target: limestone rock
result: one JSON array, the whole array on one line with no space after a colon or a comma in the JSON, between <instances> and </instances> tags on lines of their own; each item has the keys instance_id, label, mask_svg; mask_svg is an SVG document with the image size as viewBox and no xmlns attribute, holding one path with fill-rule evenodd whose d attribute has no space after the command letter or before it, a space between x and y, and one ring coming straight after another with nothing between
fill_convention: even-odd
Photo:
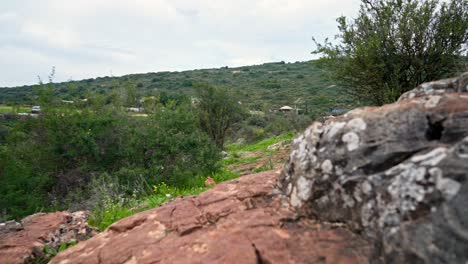
<instances>
[{"instance_id":1,"label":"limestone rock","mask_svg":"<svg viewBox=\"0 0 468 264\"><path fill-rule=\"evenodd\" d=\"M66 243L75 242L87 239L97 233L97 230L87 225L88 212L81 211L73 213L66 212L44 213L38 213L22 219L21 223L11 221L0 224L0 263L28 263L38 257L42 257L44 248L46 246L51 249L58 249L62 243Z\"/></svg>"},{"instance_id":2,"label":"limestone rock","mask_svg":"<svg viewBox=\"0 0 468 264\"><path fill-rule=\"evenodd\" d=\"M403 95L398 102L380 107L367 107L356 109L342 116L324 123L314 122L304 133L294 140L290 157L280 178L278 187L287 198L286 202L296 209L299 214L312 219L346 224L351 229L362 234L377 245L374 254L382 256L386 263L468 263L468 92L468 73L456 78L423 84Z\"/></svg>"},{"instance_id":3,"label":"limestone rock","mask_svg":"<svg viewBox=\"0 0 468 264\"><path fill-rule=\"evenodd\" d=\"M112 225L106 230L92 238L66 250L56 256L51 262L60 264L73 263L212 263L368 263L371 247L367 242L340 225L336 225L295 218L290 210L281 206L279 194L272 192L280 172L269 171L218 184L213 188L197 196L179 198L162 206L126 218Z\"/></svg>"}]
</instances>

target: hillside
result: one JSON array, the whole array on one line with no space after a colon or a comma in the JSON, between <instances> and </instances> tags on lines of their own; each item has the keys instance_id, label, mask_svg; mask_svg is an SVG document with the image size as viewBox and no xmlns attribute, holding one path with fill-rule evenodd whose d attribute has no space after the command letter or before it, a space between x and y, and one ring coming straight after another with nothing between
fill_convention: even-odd
<instances>
[{"instance_id":1,"label":"hillside","mask_svg":"<svg viewBox=\"0 0 468 264\"><path fill-rule=\"evenodd\" d=\"M358 104L338 87L326 80L324 71L318 68L314 61L302 62L289 63L279 62L233 68L224 67L213 69L206 69L176 72L163 72L127 75L119 77L102 77L77 81L72 81L55 84L56 95L65 100L71 100L75 98L85 98L87 94L93 93L106 94L124 84L130 83L136 86L141 96L151 95L164 91L193 95L192 85L196 82L206 82L217 85L232 88L239 93L242 103L252 110L258 110L275 109L283 105L297 106L306 109L315 116L321 115L327 112L332 108L339 108L350 109ZM0 104L30 104L34 85L0 89Z\"/></svg>"}]
</instances>

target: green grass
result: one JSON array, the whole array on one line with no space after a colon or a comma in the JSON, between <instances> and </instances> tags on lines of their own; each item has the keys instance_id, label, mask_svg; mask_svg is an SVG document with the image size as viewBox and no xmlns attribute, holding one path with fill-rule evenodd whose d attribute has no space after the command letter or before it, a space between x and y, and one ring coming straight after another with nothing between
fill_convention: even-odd
<instances>
[{"instance_id":1,"label":"green grass","mask_svg":"<svg viewBox=\"0 0 468 264\"><path fill-rule=\"evenodd\" d=\"M265 139L255 143L246 145L238 144L234 144L228 145L226 149L230 157L223 160L223 165L228 166L236 167L238 166L257 162L261 158L267 156L271 156L279 150L269 150L268 147L274 144L284 141L288 142L292 140L296 135L293 133L288 133L272 138ZM255 172L259 172L267 170L272 166L264 166L253 171ZM241 157L249 152L257 152L258 154L252 157Z\"/></svg>"},{"instance_id":2,"label":"green grass","mask_svg":"<svg viewBox=\"0 0 468 264\"><path fill-rule=\"evenodd\" d=\"M265 139L253 144L247 145L236 144L232 144L227 146L227 151L229 154L236 155L236 153L245 152L264 151L268 151L268 147L279 142L284 141L292 140L296 135L293 133L287 133L289 134L285 134L272 138Z\"/></svg>"},{"instance_id":3,"label":"green grass","mask_svg":"<svg viewBox=\"0 0 468 264\"><path fill-rule=\"evenodd\" d=\"M0 105L0 114L14 113L23 112L30 112L31 109L28 107L21 106L16 108L12 106Z\"/></svg>"},{"instance_id":4,"label":"green grass","mask_svg":"<svg viewBox=\"0 0 468 264\"><path fill-rule=\"evenodd\" d=\"M208 189L204 184L206 177L196 177L190 184L194 185L190 187L179 188L167 185L164 183L153 186L154 194L139 199L133 198L121 199L117 201L108 200L104 202L93 211L88 221L90 225L95 227L102 231L112 224L119 220L145 210L157 207L177 197L184 196L188 196L200 194ZM239 175L226 169L221 169L220 171L210 176L218 183L239 177Z\"/></svg>"},{"instance_id":5,"label":"green grass","mask_svg":"<svg viewBox=\"0 0 468 264\"><path fill-rule=\"evenodd\" d=\"M236 156L232 156L234 157L230 157L223 160L223 164L227 166L230 165L243 165L251 163L255 163L260 158L258 157L246 157L244 158Z\"/></svg>"},{"instance_id":6,"label":"green grass","mask_svg":"<svg viewBox=\"0 0 468 264\"><path fill-rule=\"evenodd\" d=\"M184 196L196 195L209 189L204 184L206 176L193 178L185 187L179 188L167 185L163 183L153 187L153 194L139 199L133 198L128 198L124 199L103 201L101 205L93 211L89 220L89 224L96 227L102 231L112 224L121 219L142 211L157 207L177 197ZM228 158L223 161L224 166L230 165L237 166L256 162L260 157L258 156L241 158L242 152L262 152L266 155L272 155L275 151L268 150L268 147L279 142L292 140L296 135L292 133L291 133L272 138L262 140L256 143L247 145L233 144L227 146L227 151L232 157ZM217 172L211 175L206 175L211 177L218 183L233 179L239 177L239 175L224 168ZM271 169L268 165L256 169L255 172L259 172Z\"/></svg>"}]
</instances>

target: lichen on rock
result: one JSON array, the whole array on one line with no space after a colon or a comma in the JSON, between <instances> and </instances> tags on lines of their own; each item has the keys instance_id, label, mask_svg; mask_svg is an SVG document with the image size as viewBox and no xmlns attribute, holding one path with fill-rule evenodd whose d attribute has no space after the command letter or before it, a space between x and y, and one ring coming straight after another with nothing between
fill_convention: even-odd
<instances>
[{"instance_id":1,"label":"lichen on rock","mask_svg":"<svg viewBox=\"0 0 468 264\"><path fill-rule=\"evenodd\" d=\"M351 111L344 115L323 123L315 123L294 142L291 155L280 178L278 186L299 215L323 221L344 223L378 245L375 254L383 257L386 262L397 263L467 263L468 259L468 205L468 93L468 72L456 78L426 83L402 95L398 102L380 107L365 107ZM292 193L286 186L294 186ZM311 186L309 191L304 190L304 186Z\"/></svg>"}]
</instances>

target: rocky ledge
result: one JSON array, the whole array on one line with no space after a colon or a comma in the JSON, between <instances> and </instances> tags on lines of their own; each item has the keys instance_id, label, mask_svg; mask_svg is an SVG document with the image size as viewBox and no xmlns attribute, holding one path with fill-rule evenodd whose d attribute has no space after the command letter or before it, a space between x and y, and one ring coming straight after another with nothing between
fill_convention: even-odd
<instances>
[{"instance_id":1,"label":"rocky ledge","mask_svg":"<svg viewBox=\"0 0 468 264\"><path fill-rule=\"evenodd\" d=\"M468 263L468 92L468 72L458 78L426 83L403 95L396 103L379 107L367 107L354 110L336 119L321 123L315 122L299 137L294 141L290 158L281 176L279 187L286 196L286 201L303 217L336 223L341 223L375 244L374 255L381 256L385 263Z\"/></svg>"},{"instance_id":2,"label":"rocky ledge","mask_svg":"<svg viewBox=\"0 0 468 264\"><path fill-rule=\"evenodd\" d=\"M86 221L90 213L83 211L73 213L66 212L46 213L39 213L26 217L19 222L11 221L0 224L0 263L28 263L40 258L44 259L44 247L57 250L63 243L70 243L85 240L97 234L97 230L89 226Z\"/></svg>"},{"instance_id":3,"label":"rocky ledge","mask_svg":"<svg viewBox=\"0 0 468 264\"><path fill-rule=\"evenodd\" d=\"M270 171L263 173L245 176L238 179L219 184L215 187L197 196L179 198L163 206L131 216L112 225L102 233L63 252L53 259L53 263L188 263L367 263L371 250L368 243L339 224L321 223L308 219L297 219L291 210L282 206L279 192L273 193L280 172Z\"/></svg>"}]
</instances>

